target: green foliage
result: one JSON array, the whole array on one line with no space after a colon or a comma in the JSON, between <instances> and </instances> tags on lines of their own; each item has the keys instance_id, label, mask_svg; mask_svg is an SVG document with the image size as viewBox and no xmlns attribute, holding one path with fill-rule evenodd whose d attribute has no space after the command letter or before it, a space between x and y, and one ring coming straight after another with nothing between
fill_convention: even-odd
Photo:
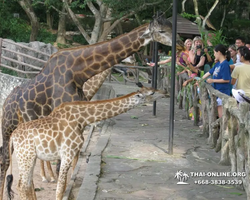
<instances>
[{"instance_id":1,"label":"green foliage","mask_svg":"<svg viewBox=\"0 0 250 200\"><path fill-rule=\"evenodd\" d=\"M250 20L248 19L235 19L232 23L233 27L239 30L245 28L249 28L250 26Z\"/></svg>"},{"instance_id":2,"label":"green foliage","mask_svg":"<svg viewBox=\"0 0 250 200\"><path fill-rule=\"evenodd\" d=\"M76 35L73 37L73 41L77 43L79 43L83 45L88 45L88 43L85 38L81 35Z\"/></svg>"},{"instance_id":3,"label":"green foliage","mask_svg":"<svg viewBox=\"0 0 250 200\"><path fill-rule=\"evenodd\" d=\"M18 76L18 73L16 71L2 67L1 70L2 73L8 74L14 76Z\"/></svg>"},{"instance_id":4,"label":"green foliage","mask_svg":"<svg viewBox=\"0 0 250 200\"><path fill-rule=\"evenodd\" d=\"M0 33L1 37L11 39L17 42L28 42L29 40L31 28L27 23L27 22L21 19L12 17L2 17L1 15L0 20L1 25L0 28Z\"/></svg>"},{"instance_id":5,"label":"green foliage","mask_svg":"<svg viewBox=\"0 0 250 200\"><path fill-rule=\"evenodd\" d=\"M192 108L193 107L193 103L192 99L190 102L190 100L192 96L192 91L194 88L194 86L193 86L195 82L194 80L188 84L180 90L177 96L177 100L180 101L180 97L182 96L183 98L184 94L186 96L185 109L186 110L188 110Z\"/></svg>"},{"instance_id":6,"label":"green foliage","mask_svg":"<svg viewBox=\"0 0 250 200\"><path fill-rule=\"evenodd\" d=\"M65 44L57 43L57 45L59 49L70 48L71 46L72 45Z\"/></svg>"},{"instance_id":7,"label":"green foliage","mask_svg":"<svg viewBox=\"0 0 250 200\"><path fill-rule=\"evenodd\" d=\"M39 33L37 38L37 42L38 41L46 43L50 43L53 44L56 40L57 35L55 34L53 34L45 29L46 28L40 28Z\"/></svg>"},{"instance_id":8,"label":"green foliage","mask_svg":"<svg viewBox=\"0 0 250 200\"><path fill-rule=\"evenodd\" d=\"M185 18L190 20L191 19L195 19L196 17L196 15L184 12L185 13L181 13L181 16Z\"/></svg>"},{"instance_id":9,"label":"green foliage","mask_svg":"<svg viewBox=\"0 0 250 200\"><path fill-rule=\"evenodd\" d=\"M212 43L213 47L219 44L224 44L222 45L228 46L228 40L227 42L225 35L224 37L223 32L222 30L214 31L210 31L204 30L200 25L199 28L200 33L204 46L204 47L208 49L208 52L211 58L214 59L214 55L213 48L209 47L207 41L210 41Z\"/></svg>"},{"instance_id":10,"label":"green foliage","mask_svg":"<svg viewBox=\"0 0 250 200\"><path fill-rule=\"evenodd\" d=\"M3 18L0 18L1 25L0 28L0 34L2 38L6 38L14 40L16 42L29 42L30 35L31 31L31 26L24 20L17 18L11 17L13 18L8 18L4 20ZM56 39L56 35L54 35L48 31L44 28L40 28L37 40L46 43L53 43Z\"/></svg>"},{"instance_id":11,"label":"green foliage","mask_svg":"<svg viewBox=\"0 0 250 200\"><path fill-rule=\"evenodd\" d=\"M117 17L118 18L123 16L131 12L132 11L136 11L142 19L152 19L152 17L158 9L159 10L164 11L168 9L170 7L170 3L173 1L167 0L163 0L165 1L158 4L150 5L148 7L148 4L159 2L159 0L125 0L127 1L121 0L104 0L102 1L112 9L112 13L113 17ZM143 10L141 12L140 10L143 6Z\"/></svg>"},{"instance_id":12,"label":"green foliage","mask_svg":"<svg viewBox=\"0 0 250 200\"><path fill-rule=\"evenodd\" d=\"M209 31L208 33L208 37L210 38L208 38L213 45L220 44L222 44L226 46L228 45L228 41L225 39L227 39L222 30L217 30L219 31Z\"/></svg>"},{"instance_id":13,"label":"green foliage","mask_svg":"<svg viewBox=\"0 0 250 200\"><path fill-rule=\"evenodd\" d=\"M222 30L214 31L206 31L200 27L199 29L201 36L203 42L206 48L208 46L207 41L209 40L213 45L214 46L218 44L228 45L228 41L227 43L226 38L223 34L223 31Z\"/></svg>"}]
</instances>

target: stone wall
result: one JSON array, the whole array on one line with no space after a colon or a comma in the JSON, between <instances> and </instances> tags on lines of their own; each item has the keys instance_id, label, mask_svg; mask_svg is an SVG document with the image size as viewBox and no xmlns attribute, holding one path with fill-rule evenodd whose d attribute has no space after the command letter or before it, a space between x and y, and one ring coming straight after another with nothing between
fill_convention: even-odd
<instances>
[{"instance_id":1,"label":"stone wall","mask_svg":"<svg viewBox=\"0 0 250 200\"><path fill-rule=\"evenodd\" d=\"M15 87L23 83L28 81L30 79L18 78L20 77L11 76L7 74L1 73L0 71L0 91L1 89L0 96L0 115L2 115L2 107L4 102L6 98Z\"/></svg>"}]
</instances>

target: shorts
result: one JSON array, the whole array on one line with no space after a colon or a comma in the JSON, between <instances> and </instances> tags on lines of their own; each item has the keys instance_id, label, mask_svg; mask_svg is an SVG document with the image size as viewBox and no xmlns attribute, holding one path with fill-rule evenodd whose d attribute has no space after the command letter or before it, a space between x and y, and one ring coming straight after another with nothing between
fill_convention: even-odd
<instances>
[{"instance_id":1,"label":"shorts","mask_svg":"<svg viewBox=\"0 0 250 200\"><path fill-rule=\"evenodd\" d=\"M217 98L216 102L217 100L217 106L222 106L222 99L218 97Z\"/></svg>"}]
</instances>

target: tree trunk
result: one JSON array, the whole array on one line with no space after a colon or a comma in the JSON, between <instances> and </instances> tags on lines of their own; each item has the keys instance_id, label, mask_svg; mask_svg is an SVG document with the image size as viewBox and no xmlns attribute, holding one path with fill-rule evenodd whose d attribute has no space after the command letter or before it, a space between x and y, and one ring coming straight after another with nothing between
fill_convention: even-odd
<instances>
[{"instance_id":1,"label":"tree trunk","mask_svg":"<svg viewBox=\"0 0 250 200\"><path fill-rule=\"evenodd\" d=\"M221 21L220 28L222 28L225 20L226 12L226 6L224 6L223 16Z\"/></svg>"},{"instance_id":2,"label":"tree trunk","mask_svg":"<svg viewBox=\"0 0 250 200\"><path fill-rule=\"evenodd\" d=\"M102 25L103 27L103 23L102 16L103 18L106 14L106 8L103 3L101 4L100 5L100 10L97 10L95 6L94 6L92 2L88 1L87 4L89 8L94 15L95 17L95 21L94 28L93 28L89 44L93 44L97 42L101 31ZM103 42L106 38L104 35L102 38L102 40ZM105 32L105 29L104 30ZM106 35L107 37L107 34Z\"/></svg>"},{"instance_id":3,"label":"tree trunk","mask_svg":"<svg viewBox=\"0 0 250 200\"><path fill-rule=\"evenodd\" d=\"M199 19L199 13L198 4L197 0L193 0L194 5L194 9L196 17L197 18L198 17Z\"/></svg>"},{"instance_id":4,"label":"tree trunk","mask_svg":"<svg viewBox=\"0 0 250 200\"><path fill-rule=\"evenodd\" d=\"M53 16L52 16L50 11L48 11L50 10L46 11L46 14L47 24L50 30L54 29L53 28Z\"/></svg>"},{"instance_id":5,"label":"tree trunk","mask_svg":"<svg viewBox=\"0 0 250 200\"><path fill-rule=\"evenodd\" d=\"M63 2L65 5L65 7L70 16L75 24L78 28L81 33L88 43L90 44L90 38L86 31L85 30L82 26L79 21L76 17L72 10L70 8L67 0L63 0Z\"/></svg>"},{"instance_id":6,"label":"tree trunk","mask_svg":"<svg viewBox=\"0 0 250 200\"><path fill-rule=\"evenodd\" d=\"M219 0L216 0L213 5L208 12L204 19L202 24L202 28L206 29L205 28L206 22L209 17L210 16L212 12L215 8L219 2Z\"/></svg>"},{"instance_id":7,"label":"tree trunk","mask_svg":"<svg viewBox=\"0 0 250 200\"><path fill-rule=\"evenodd\" d=\"M29 19L31 24L31 30L30 41L35 41L37 38L39 30L39 24L38 19L32 7L30 0L19 0L18 2L22 8L23 8Z\"/></svg>"},{"instance_id":8,"label":"tree trunk","mask_svg":"<svg viewBox=\"0 0 250 200\"><path fill-rule=\"evenodd\" d=\"M182 13L186 12L185 11L185 4L187 0L183 0L182 3Z\"/></svg>"},{"instance_id":9,"label":"tree trunk","mask_svg":"<svg viewBox=\"0 0 250 200\"><path fill-rule=\"evenodd\" d=\"M65 13L66 7L65 9L65 4L63 4L62 11L62 13L60 13L59 12L59 17L58 30L56 42L60 44L66 44L65 36L66 30L66 22L65 24L66 15L64 14L63 13Z\"/></svg>"},{"instance_id":10,"label":"tree trunk","mask_svg":"<svg viewBox=\"0 0 250 200\"><path fill-rule=\"evenodd\" d=\"M123 34L123 29L121 23L119 23L116 27L116 32L118 35Z\"/></svg>"},{"instance_id":11,"label":"tree trunk","mask_svg":"<svg viewBox=\"0 0 250 200\"><path fill-rule=\"evenodd\" d=\"M104 34L106 33L105 30L106 30L111 26L111 22L109 20L108 22L104 22L103 25L102 33L100 37L99 38L98 42L104 41L107 40L107 37L109 33L108 34ZM110 18L112 13L110 8L107 9L106 18Z\"/></svg>"}]
</instances>

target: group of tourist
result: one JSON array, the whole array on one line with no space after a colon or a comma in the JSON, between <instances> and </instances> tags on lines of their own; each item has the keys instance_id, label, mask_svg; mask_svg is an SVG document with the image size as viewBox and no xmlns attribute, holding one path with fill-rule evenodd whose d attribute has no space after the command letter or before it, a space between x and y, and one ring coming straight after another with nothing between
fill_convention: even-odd
<instances>
[{"instance_id":1,"label":"group of tourist","mask_svg":"<svg viewBox=\"0 0 250 200\"><path fill-rule=\"evenodd\" d=\"M221 44L213 46L209 40L206 41L207 45L205 46L201 38L196 36L193 40L187 39L184 44L185 46L185 50L181 52L177 52L177 58L176 64L184 69L177 73L177 76L182 76L182 79L184 79L183 85L184 87L195 79L206 79L206 82L210 84L217 90L221 92L230 96L232 95L239 103L245 100L239 95L240 93L249 97L250 97L250 42L245 42L243 38L240 37L236 38L234 45L230 45L228 48ZM219 98L217 98L218 112L218 116L221 117L222 115L222 100ZM158 62L159 65L167 63L171 61L170 59ZM154 67L155 63L150 63L149 65Z\"/></svg>"}]
</instances>

